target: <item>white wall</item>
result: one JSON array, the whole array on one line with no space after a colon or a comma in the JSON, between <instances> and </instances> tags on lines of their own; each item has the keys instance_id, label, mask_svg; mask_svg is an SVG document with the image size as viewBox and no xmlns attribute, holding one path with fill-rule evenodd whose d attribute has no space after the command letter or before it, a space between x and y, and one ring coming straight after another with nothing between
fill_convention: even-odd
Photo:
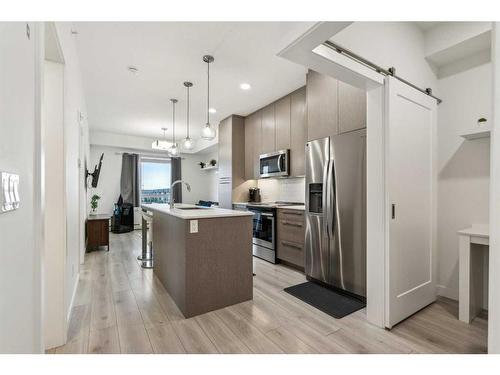
<instances>
[{"instance_id":1,"label":"white wall","mask_svg":"<svg viewBox=\"0 0 500 375\"><path fill-rule=\"evenodd\" d=\"M484 117L492 123L491 65L490 63L441 79L438 83L440 96L443 100L438 109L438 149L439 165L438 188L438 276L439 294L458 300L458 240L456 231L474 224L488 223L489 207L490 139L482 139L471 141L464 140L458 134L462 131L475 127L478 118Z\"/></svg>"},{"instance_id":2,"label":"white wall","mask_svg":"<svg viewBox=\"0 0 500 375\"><path fill-rule=\"evenodd\" d=\"M154 139L146 137L135 136L123 134L119 134L95 130L90 131L90 144L95 145L103 146L116 147L124 149L139 150L147 150L150 152L157 152L159 151L151 150L151 146Z\"/></svg>"},{"instance_id":3,"label":"white wall","mask_svg":"<svg viewBox=\"0 0 500 375\"><path fill-rule=\"evenodd\" d=\"M488 223L489 147L488 140L465 141L457 135L460 131L473 127L479 117L486 117L491 120L491 83L490 64L485 64L463 72L438 80L431 66L425 59L430 50L434 51L445 42L449 43L450 35L446 34L440 38L437 32L424 34L415 24L406 22L355 22L334 36L331 40L385 68L394 66L398 75L423 88L431 87L436 95L443 99L443 103L438 106L438 149L439 165L438 190L438 293L453 299L458 298L458 273L457 240L456 231L473 223Z\"/></svg>"},{"instance_id":4,"label":"white wall","mask_svg":"<svg viewBox=\"0 0 500 375\"><path fill-rule=\"evenodd\" d=\"M83 262L84 246L84 221L87 213L82 211L82 203L86 201L86 192L84 187L83 172L79 167L84 165L84 159L88 157L88 126L85 119L80 119L79 114L86 115L86 107L78 55L76 50L75 37L71 32L72 23L58 21L55 25L65 63L64 68L64 137L66 158L65 167L67 231L67 240L65 300L66 309L69 319L69 312L76 288L79 274L79 265Z\"/></svg>"},{"instance_id":5,"label":"white wall","mask_svg":"<svg viewBox=\"0 0 500 375\"><path fill-rule=\"evenodd\" d=\"M157 138L144 137L124 134L119 134L95 129L90 132L90 143L95 145L110 146L139 150L147 150L150 152L162 153L151 149L151 145ZM217 137L211 141L200 139L195 140L195 147L189 151L189 154L193 154L210 153L213 148L217 147L218 137L218 132ZM158 137L163 140L163 134L159 133ZM171 128L167 134L167 138L171 133Z\"/></svg>"},{"instance_id":6,"label":"white wall","mask_svg":"<svg viewBox=\"0 0 500 375\"><path fill-rule=\"evenodd\" d=\"M30 23L31 39L26 37L26 22L12 23L0 22L0 170L20 174L20 208L12 212L0 214L0 253L2 257L0 264L0 353L43 353L41 306L41 255L34 239L39 236L36 229L40 219L37 215L35 197L40 188L36 184L36 169L35 164L38 157L35 153L40 146L35 136L41 127L36 118L35 98L40 94L35 87L35 68L41 69L41 55L37 55L35 43L41 34L34 23Z\"/></svg>"},{"instance_id":7,"label":"white wall","mask_svg":"<svg viewBox=\"0 0 500 375\"><path fill-rule=\"evenodd\" d=\"M44 333L45 348L51 348L63 345L66 341L66 327L65 292L66 252L66 223L65 200L60 198L65 195L65 178L63 100L64 81L63 77L64 65L55 62L45 61L44 78L44 121L43 126L45 155L44 162L45 170L50 171L50 175L45 178L44 243Z\"/></svg>"},{"instance_id":8,"label":"white wall","mask_svg":"<svg viewBox=\"0 0 500 375\"><path fill-rule=\"evenodd\" d=\"M494 114L492 136L491 164L490 219L490 245L489 274L489 310L488 333L488 353L500 354L500 248L500 162L500 57L500 24L496 21L493 26L492 35L493 93L493 108Z\"/></svg>"},{"instance_id":9,"label":"white wall","mask_svg":"<svg viewBox=\"0 0 500 375\"><path fill-rule=\"evenodd\" d=\"M212 159L218 160L218 155L216 151L211 153L189 154L182 154L183 158L181 162L182 176L183 179L191 185L191 192L188 192L185 186L183 184L183 202L186 203L196 204L200 200L218 201L218 170L202 170L198 164L201 161L207 162Z\"/></svg>"},{"instance_id":10,"label":"white wall","mask_svg":"<svg viewBox=\"0 0 500 375\"><path fill-rule=\"evenodd\" d=\"M421 30L412 22L355 22L334 36L331 40L371 61L384 68L395 67L397 75L423 88L431 87L436 93L437 87L436 77L431 67L425 59L425 37Z\"/></svg>"},{"instance_id":11,"label":"white wall","mask_svg":"<svg viewBox=\"0 0 500 375\"><path fill-rule=\"evenodd\" d=\"M432 28L425 33L425 50L426 56L432 56L450 48L451 47L462 43L481 34L491 31L491 22L446 22Z\"/></svg>"},{"instance_id":12,"label":"white wall","mask_svg":"<svg viewBox=\"0 0 500 375\"><path fill-rule=\"evenodd\" d=\"M121 149L112 147L90 145L90 161L88 167L89 171L93 171L95 164L96 166L102 153L104 153L104 155L102 167L97 188L92 188L89 183L89 195L90 197L95 194L99 195L101 198L98 203L97 213L101 214L106 213L112 214L114 206L118 199L120 194L120 183L122 163L122 157L121 152L126 152L125 149ZM90 211L90 199L86 206Z\"/></svg>"},{"instance_id":13,"label":"white wall","mask_svg":"<svg viewBox=\"0 0 500 375\"><path fill-rule=\"evenodd\" d=\"M135 152L147 156L159 157L158 153L153 153L148 150L143 150L113 147L111 146L91 145L90 150L90 162L89 169L92 169L97 163L101 154L104 153L104 158L99 183L96 189L91 188L92 194L97 194L102 197L99 202L98 213L112 213L114 205L118 199L120 192L120 184L122 160L121 152ZM191 184L191 192L188 192L185 186L183 186L183 203L196 203L200 200L208 200L217 201L217 170L205 171L201 170L197 162L211 160L212 158L217 159L217 154L213 152L209 154L182 154L181 166L183 179Z\"/></svg>"}]
</instances>

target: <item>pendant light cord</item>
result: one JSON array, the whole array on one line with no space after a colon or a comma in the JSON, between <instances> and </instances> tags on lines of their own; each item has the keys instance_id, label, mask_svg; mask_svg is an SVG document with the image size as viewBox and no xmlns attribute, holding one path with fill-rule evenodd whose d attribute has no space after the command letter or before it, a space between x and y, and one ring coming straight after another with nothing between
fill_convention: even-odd
<instances>
[{"instance_id":1,"label":"pendant light cord","mask_svg":"<svg viewBox=\"0 0 500 375\"><path fill-rule=\"evenodd\" d=\"M189 138L189 129L190 111L190 94L189 90L190 88L191 87L187 86L187 138Z\"/></svg>"},{"instance_id":2,"label":"pendant light cord","mask_svg":"<svg viewBox=\"0 0 500 375\"><path fill-rule=\"evenodd\" d=\"M210 61L207 61L207 102L207 124L210 124L210 119L209 121L210 114L210 110L209 112L210 106Z\"/></svg>"},{"instance_id":3,"label":"pendant light cord","mask_svg":"<svg viewBox=\"0 0 500 375\"><path fill-rule=\"evenodd\" d=\"M173 113L173 145L175 145L175 103L176 102L172 101L173 106L173 110L172 115Z\"/></svg>"}]
</instances>

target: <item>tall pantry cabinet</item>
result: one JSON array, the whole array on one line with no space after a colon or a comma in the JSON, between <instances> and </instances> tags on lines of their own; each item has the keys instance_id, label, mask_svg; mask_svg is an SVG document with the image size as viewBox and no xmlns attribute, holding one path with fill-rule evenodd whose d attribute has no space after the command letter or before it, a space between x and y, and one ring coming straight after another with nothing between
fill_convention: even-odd
<instances>
[{"instance_id":1,"label":"tall pantry cabinet","mask_svg":"<svg viewBox=\"0 0 500 375\"><path fill-rule=\"evenodd\" d=\"M246 182L245 173L245 136L244 117L233 115L220 122L219 127L219 174L218 193L219 207L224 208L231 209L233 202L244 201L248 201L248 187L252 186L252 182Z\"/></svg>"}]
</instances>

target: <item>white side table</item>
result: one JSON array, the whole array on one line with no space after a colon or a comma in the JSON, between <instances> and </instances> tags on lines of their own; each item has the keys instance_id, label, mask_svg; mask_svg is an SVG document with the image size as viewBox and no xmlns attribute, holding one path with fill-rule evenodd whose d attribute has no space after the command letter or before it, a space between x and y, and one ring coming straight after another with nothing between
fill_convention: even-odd
<instances>
[{"instance_id":1,"label":"white side table","mask_svg":"<svg viewBox=\"0 0 500 375\"><path fill-rule=\"evenodd\" d=\"M457 232L459 237L459 320L468 323L483 309L484 266L484 252L481 248L472 245L476 244L489 246L489 225L473 225L472 227L461 230Z\"/></svg>"}]
</instances>

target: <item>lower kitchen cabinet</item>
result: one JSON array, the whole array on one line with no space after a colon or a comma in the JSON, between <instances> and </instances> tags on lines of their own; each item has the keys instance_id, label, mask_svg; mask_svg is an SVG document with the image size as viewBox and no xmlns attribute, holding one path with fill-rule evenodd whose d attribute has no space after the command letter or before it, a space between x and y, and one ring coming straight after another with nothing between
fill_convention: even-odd
<instances>
[{"instance_id":1,"label":"lower kitchen cabinet","mask_svg":"<svg viewBox=\"0 0 500 375\"><path fill-rule=\"evenodd\" d=\"M305 262L304 244L305 238L305 214L303 210L294 209L278 208L277 213L278 220L277 231L277 258L286 263L303 269Z\"/></svg>"}]
</instances>

